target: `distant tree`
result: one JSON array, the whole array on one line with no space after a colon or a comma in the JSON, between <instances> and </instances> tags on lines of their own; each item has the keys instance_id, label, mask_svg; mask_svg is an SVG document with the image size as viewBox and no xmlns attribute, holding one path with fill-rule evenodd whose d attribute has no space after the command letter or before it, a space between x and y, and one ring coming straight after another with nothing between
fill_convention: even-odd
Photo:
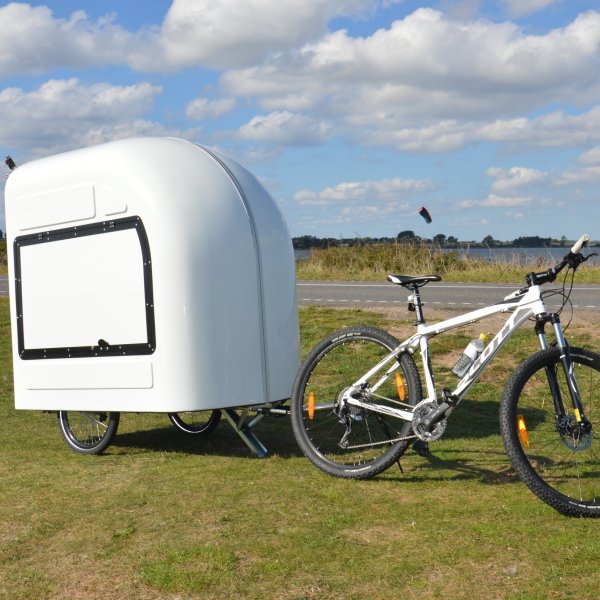
<instances>
[{"instance_id":1,"label":"distant tree","mask_svg":"<svg viewBox=\"0 0 600 600\"><path fill-rule=\"evenodd\" d=\"M566 236L562 235L560 239L560 246L561 248L565 246L567 240Z\"/></svg>"},{"instance_id":2,"label":"distant tree","mask_svg":"<svg viewBox=\"0 0 600 600\"><path fill-rule=\"evenodd\" d=\"M538 236L524 236L513 240L512 245L515 247L535 247L533 248L550 247L551 245L551 238L542 238Z\"/></svg>"},{"instance_id":3,"label":"distant tree","mask_svg":"<svg viewBox=\"0 0 600 600\"><path fill-rule=\"evenodd\" d=\"M483 238L482 243L482 244L488 247L493 247L496 245L496 241L494 239L490 234Z\"/></svg>"},{"instance_id":4,"label":"distant tree","mask_svg":"<svg viewBox=\"0 0 600 600\"><path fill-rule=\"evenodd\" d=\"M313 247L317 244L317 239L315 236L306 235L297 237L292 238L293 247L299 249L305 249Z\"/></svg>"},{"instance_id":5,"label":"distant tree","mask_svg":"<svg viewBox=\"0 0 600 600\"><path fill-rule=\"evenodd\" d=\"M398 234L397 239L400 242L412 242L416 241L416 237L414 231L410 230L404 230L406 231L402 231Z\"/></svg>"},{"instance_id":6,"label":"distant tree","mask_svg":"<svg viewBox=\"0 0 600 600\"><path fill-rule=\"evenodd\" d=\"M433 242L438 245L443 246L446 242L446 235L442 234L438 234L433 237Z\"/></svg>"},{"instance_id":7,"label":"distant tree","mask_svg":"<svg viewBox=\"0 0 600 600\"><path fill-rule=\"evenodd\" d=\"M446 238L446 243L449 244L454 245L458 244L458 239L454 236L448 236L447 240Z\"/></svg>"}]
</instances>

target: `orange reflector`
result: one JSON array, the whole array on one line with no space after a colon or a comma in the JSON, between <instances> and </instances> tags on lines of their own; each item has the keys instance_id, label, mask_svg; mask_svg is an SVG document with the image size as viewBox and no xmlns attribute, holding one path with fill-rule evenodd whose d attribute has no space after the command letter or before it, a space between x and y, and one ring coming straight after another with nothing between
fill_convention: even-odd
<instances>
[{"instance_id":1,"label":"orange reflector","mask_svg":"<svg viewBox=\"0 0 600 600\"><path fill-rule=\"evenodd\" d=\"M308 403L308 417L311 421L314 417L315 409L315 397L313 391L309 392Z\"/></svg>"},{"instance_id":2,"label":"orange reflector","mask_svg":"<svg viewBox=\"0 0 600 600\"><path fill-rule=\"evenodd\" d=\"M406 394L405 386L403 380L401 376L397 371L395 374L396 385L398 393L399 399L404 402Z\"/></svg>"},{"instance_id":3,"label":"orange reflector","mask_svg":"<svg viewBox=\"0 0 600 600\"><path fill-rule=\"evenodd\" d=\"M518 431L519 436L521 441L524 446L528 448L529 446L528 436L527 429L524 417L522 415L518 415L517 421Z\"/></svg>"}]
</instances>

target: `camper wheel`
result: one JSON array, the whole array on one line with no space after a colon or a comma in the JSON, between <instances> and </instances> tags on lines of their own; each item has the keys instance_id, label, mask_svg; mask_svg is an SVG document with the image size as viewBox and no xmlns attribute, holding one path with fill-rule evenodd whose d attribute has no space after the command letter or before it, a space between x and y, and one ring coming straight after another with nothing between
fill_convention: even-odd
<instances>
[{"instance_id":1,"label":"camper wheel","mask_svg":"<svg viewBox=\"0 0 600 600\"><path fill-rule=\"evenodd\" d=\"M168 413L169 418L175 427L181 431L190 434L205 435L213 431L218 424L221 418L221 410L213 410L211 411L192 411L176 413Z\"/></svg>"},{"instance_id":2,"label":"camper wheel","mask_svg":"<svg viewBox=\"0 0 600 600\"><path fill-rule=\"evenodd\" d=\"M119 412L93 412L59 411L57 415L61 434L70 448L77 452L85 454L100 454L108 447L117 431L120 416Z\"/></svg>"}]
</instances>

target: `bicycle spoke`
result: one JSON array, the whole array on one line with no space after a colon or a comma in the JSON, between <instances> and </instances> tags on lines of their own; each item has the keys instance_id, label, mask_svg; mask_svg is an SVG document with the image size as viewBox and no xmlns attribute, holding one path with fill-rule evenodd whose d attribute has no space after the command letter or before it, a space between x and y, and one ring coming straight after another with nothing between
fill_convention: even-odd
<instances>
[{"instance_id":1,"label":"bicycle spoke","mask_svg":"<svg viewBox=\"0 0 600 600\"><path fill-rule=\"evenodd\" d=\"M580 349L573 349L571 358L583 408L581 414L573 408L567 381L558 350L549 349L531 357L512 378L502 403L501 421L506 447L515 468L524 481L541 499L562 512L587 516L600 516L600 448L595 429L594 417L597 412L594 405L600 401L600 356ZM556 416L546 369L552 369L565 407L565 413ZM527 443L522 443L517 432L517 415L521 415L527 427Z\"/></svg>"},{"instance_id":2,"label":"bicycle spoke","mask_svg":"<svg viewBox=\"0 0 600 600\"><path fill-rule=\"evenodd\" d=\"M408 410L421 399L420 381L413 359L406 354L391 360L396 362L395 369L390 361L391 351L398 346L397 340L377 329L356 327L332 334L315 349L303 367L298 377L302 387L295 389L292 401L292 422L298 443L308 457L318 466L329 473L345 477L367 477L392 465L407 447L411 423L370 410L369 406L396 409L401 406ZM365 404L358 406L345 402L350 395ZM318 411L320 406L332 406L332 410ZM382 361L386 363L382 368L375 369ZM377 388L376 394L370 391L375 384ZM361 386L355 386L356 381L361 381ZM366 379L366 373L371 373L370 378Z\"/></svg>"}]
</instances>

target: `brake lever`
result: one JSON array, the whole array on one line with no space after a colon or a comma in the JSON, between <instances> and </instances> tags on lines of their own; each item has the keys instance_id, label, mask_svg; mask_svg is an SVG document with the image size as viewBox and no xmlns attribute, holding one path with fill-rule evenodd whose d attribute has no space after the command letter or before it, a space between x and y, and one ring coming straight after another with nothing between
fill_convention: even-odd
<instances>
[{"instance_id":1,"label":"brake lever","mask_svg":"<svg viewBox=\"0 0 600 600\"><path fill-rule=\"evenodd\" d=\"M569 253L566 258L566 261L570 269L574 271L583 263L587 261L590 258L598 255L597 251L584 256L580 253L575 254Z\"/></svg>"}]
</instances>

